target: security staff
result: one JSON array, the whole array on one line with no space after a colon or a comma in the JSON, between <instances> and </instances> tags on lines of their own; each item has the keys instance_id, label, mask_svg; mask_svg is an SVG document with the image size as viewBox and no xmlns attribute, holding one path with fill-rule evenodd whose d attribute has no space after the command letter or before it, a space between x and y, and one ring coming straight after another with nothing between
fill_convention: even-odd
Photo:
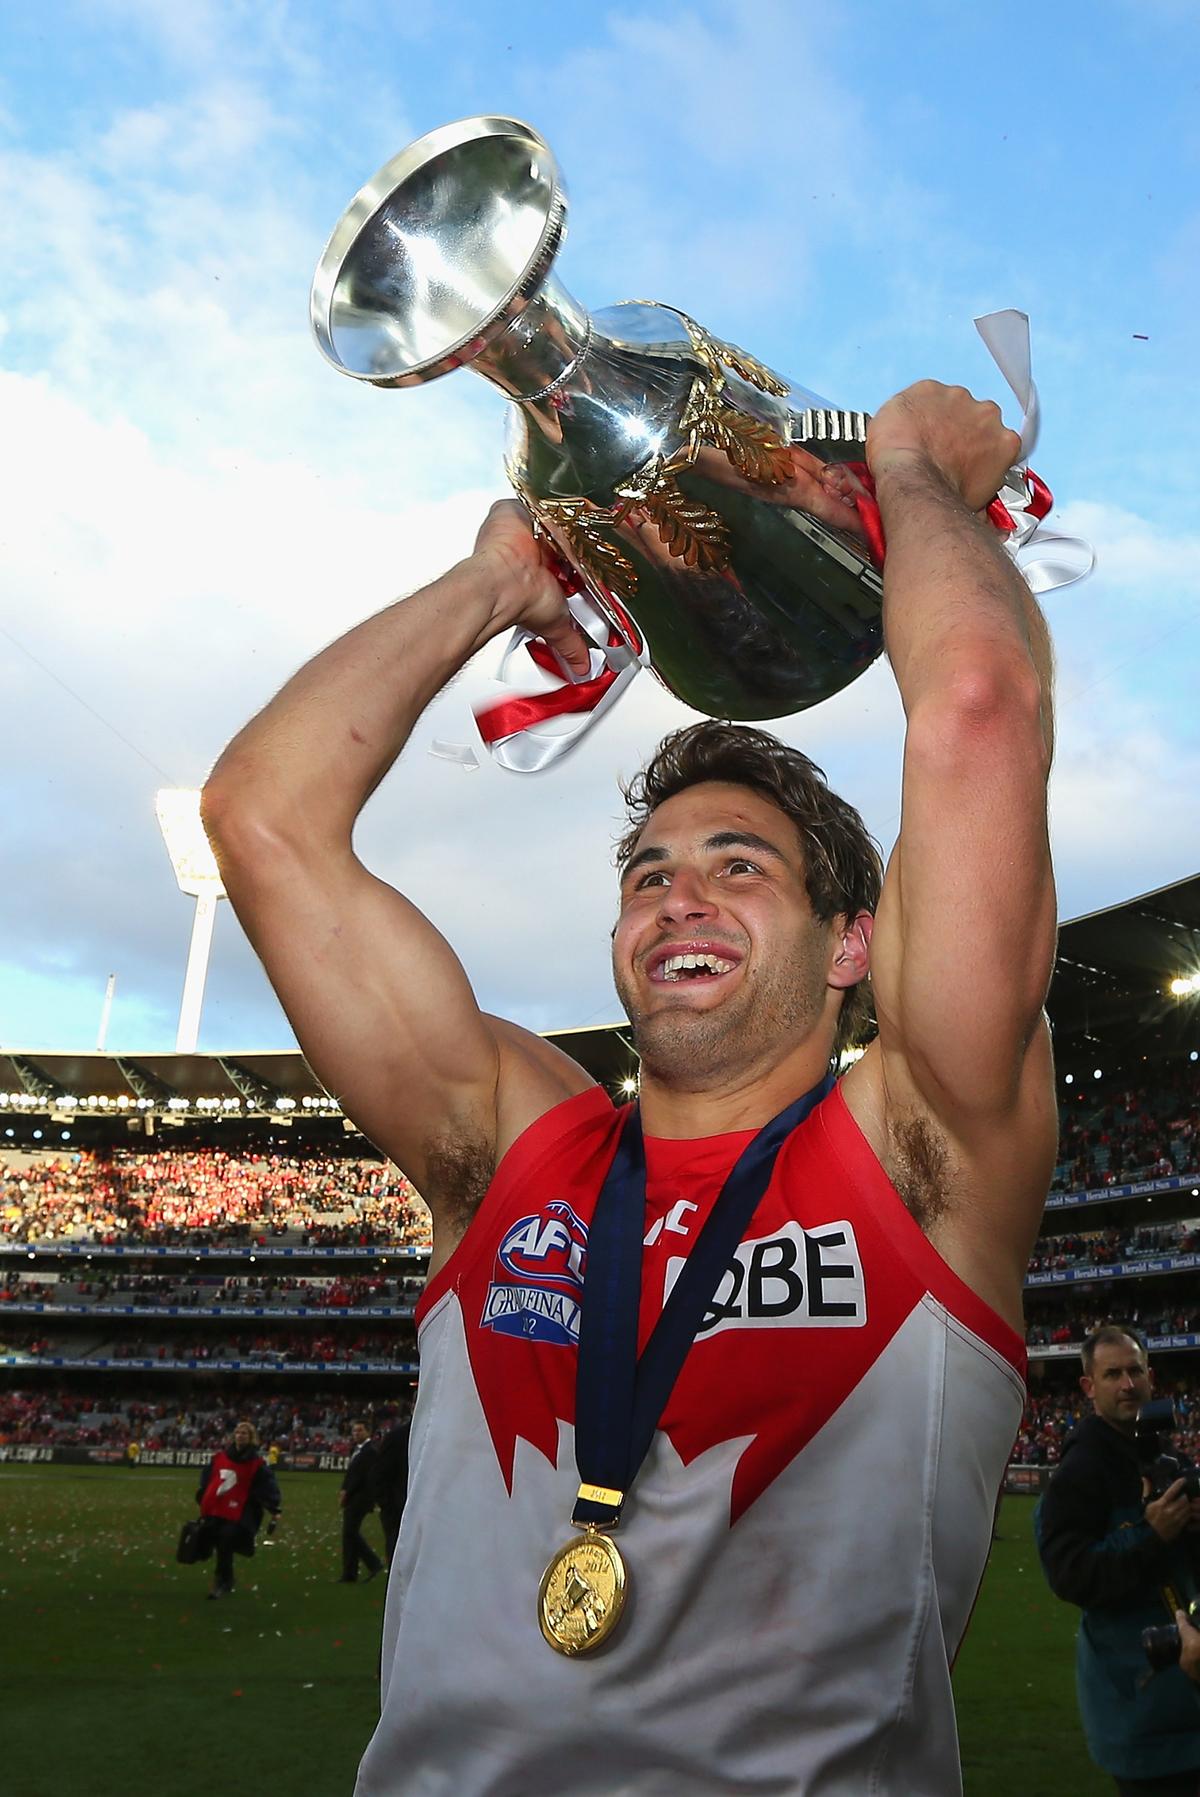
<instances>
[{"instance_id":1,"label":"security staff","mask_svg":"<svg viewBox=\"0 0 1200 1797\"><path fill-rule=\"evenodd\" d=\"M339 1503L342 1509L342 1571L338 1583L357 1583L359 1562L366 1567L368 1581L382 1571L383 1563L362 1534L361 1527L365 1518L375 1506L375 1463L377 1451L365 1421L357 1420L352 1424L353 1447L339 1494Z\"/></svg>"}]
</instances>

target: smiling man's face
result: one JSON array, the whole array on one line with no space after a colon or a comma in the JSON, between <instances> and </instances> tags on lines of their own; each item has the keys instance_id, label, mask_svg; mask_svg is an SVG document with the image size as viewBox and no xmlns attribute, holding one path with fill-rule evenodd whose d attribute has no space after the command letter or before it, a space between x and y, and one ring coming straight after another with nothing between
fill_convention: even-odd
<instances>
[{"instance_id":1,"label":"smiling man's face","mask_svg":"<svg viewBox=\"0 0 1200 1797\"><path fill-rule=\"evenodd\" d=\"M770 801L742 785L708 781L686 789L660 805L646 822L622 879L620 913L613 940L614 979L645 1069L664 1081L698 1089L717 1085L764 1061L777 1060L812 1034L830 1003L827 975L835 928L814 918L805 883L803 852L797 825Z\"/></svg>"}]
</instances>

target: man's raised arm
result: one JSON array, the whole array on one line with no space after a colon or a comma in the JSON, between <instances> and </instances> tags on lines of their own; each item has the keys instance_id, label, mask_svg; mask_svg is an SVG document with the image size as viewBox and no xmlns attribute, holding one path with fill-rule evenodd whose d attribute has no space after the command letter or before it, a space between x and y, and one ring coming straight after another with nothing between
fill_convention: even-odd
<instances>
[{"instance_id":1,"label":"man's raised arm","mask_svg":"<svg viewBox=\"0 0 1200 1797\"><path fill-rule=\"evenodd\" d=\"M503 501L484 523L473 555L429 586L361 624L310 661L227 747L204 788L202 812L230 898L317 1075L371 1139L400 1164L437 1209L456 1204L465 1156L489 1175L496 1157L534 1117L589 1081L574 1064L535 1038L481 1014L457 956L430 922L399 893L367 872L354 853L351 834L362 806L395 761L425 706L485 642L516 623L544 637L574 669L587 671L587 648L516 504Z\"/></svg>"},{"instance_id":2,"label":"man's raised arm","mask_svg":"<svg viewBox=\"0 0 1200 1797\"><path fill-rule=\"evenodd\" d=\"M979 403L963 390L925 381L889 402L873 419L867 447L888 541L884 586L885 640L906 713L901 831L884 884L872 948L872 975L879 1025L885 1101L891 1117L922 1112L940 1125L947 1173L940 1201L978 1235L978 1247L1004 1262L1019 1299L1019 1281L1044 1201L1057 1133L1050 1052L1042 1011L1056 947L1056 908L1048 838L1046 794L1053 739L1051 649L1042 614L991 525L980 515L1020 448L993 405Z\"/></svg>"}]
</instances>

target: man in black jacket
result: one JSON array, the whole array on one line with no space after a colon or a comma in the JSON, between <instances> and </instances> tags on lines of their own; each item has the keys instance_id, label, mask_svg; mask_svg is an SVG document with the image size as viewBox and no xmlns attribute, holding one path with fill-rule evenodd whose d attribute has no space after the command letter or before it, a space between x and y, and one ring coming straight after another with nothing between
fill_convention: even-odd
<instances>
[{"instance_id":1,"label":"man in black jacket","mask_svg":"<svg viewBox=\"0 0 1200 1797\"><path fill-rule=\"evenodd\" d=\"M1134 1330L1109 1325L1098 1330L1084 1343L1082 1388L1095 1410L1073 1433L1034 1517L1043 1568L1055 1594L1083 1609L1077 1645L1077 1691L1084 1732L1092 1759L1115 1778L1120 1797L1197 1797L1200 1792L1200 1694L1177 1666L1151 1676L1141 1644L1142 1629L1173 1622L1177 1608L1196 1594L1200 1559L1200 1499L1188 1500L1184 1479L1176 1479L1156 1498L1148 1499L1150 1483L1135 1435L1139 1411L1150 1398L1151 1380L1144 1344Z\"/></svg>"},{"instance_id":2,"label":"man in black jacket","mask_svg":"<svg viewBox=\"0 0 1200 1797\"><path fill-rule=\"evenodd\" d=\"M361 1533L362 1522L375 1506L375 1470L376 1448L365 1421L357 1420L352 1425L353 1448L339 1494L342 1511L342 1572L339 1582L357 1583L359 1561L366 1566L368 1579L375 1577L382 1569L383 1563Z\"/></svg>"}]
</instances>

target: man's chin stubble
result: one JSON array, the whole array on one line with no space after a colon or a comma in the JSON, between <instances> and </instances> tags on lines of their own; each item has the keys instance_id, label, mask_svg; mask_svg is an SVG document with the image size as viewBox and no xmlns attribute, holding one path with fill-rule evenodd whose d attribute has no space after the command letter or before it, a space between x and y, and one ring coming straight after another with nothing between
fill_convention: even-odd
<instances>
[{"instance_id":1,"label":"man's chin stubble","mask_svg":"<svg viewBox=\"0 0 1200 1797\"><path fill-rule=\"evenodd\" d=\"M681 1010L661 1015L652 1020L631 1018L631 1036L643 1070L664 1085L700 1090L726 1082L737 1061L737 1031L730 1028L730 1018L719 1010L701 1013Z\"/></svg>"}]
</instances>

